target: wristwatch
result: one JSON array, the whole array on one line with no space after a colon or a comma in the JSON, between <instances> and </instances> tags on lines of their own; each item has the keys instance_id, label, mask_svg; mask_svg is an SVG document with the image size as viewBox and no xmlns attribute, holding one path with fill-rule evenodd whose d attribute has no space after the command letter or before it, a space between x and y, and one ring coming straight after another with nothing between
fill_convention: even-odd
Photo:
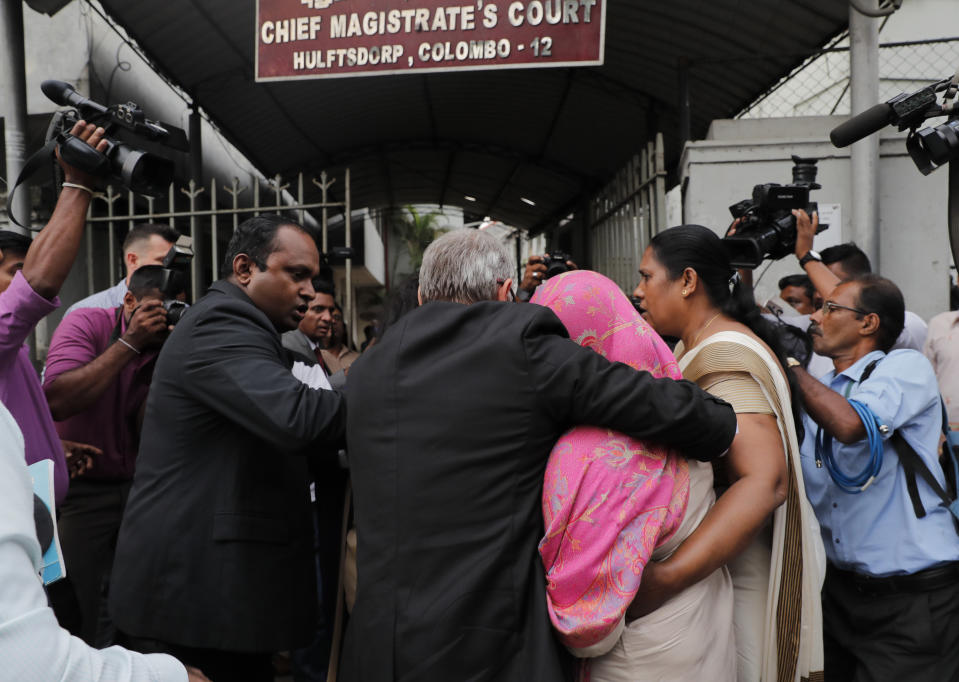
<instances>
[{"instance_id":1,"label":"wristwatch","mask_svg":"<svg viewBox=\"0 0 959 682\"><path fill-rule=\"evenodd\" d=\"M799 259L799 265L804 268L808 262L813 261L822 262L822 259L819 253L811 249Z\"/></svg>"}]
</instances>

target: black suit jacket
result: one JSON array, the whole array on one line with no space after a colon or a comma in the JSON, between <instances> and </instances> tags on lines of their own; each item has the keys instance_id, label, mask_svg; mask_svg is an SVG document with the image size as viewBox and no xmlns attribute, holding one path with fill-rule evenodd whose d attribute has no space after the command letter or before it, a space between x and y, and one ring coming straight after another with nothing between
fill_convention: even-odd
<instances>
[{"instance_id":1,"label":"black suit jacket","mask_svg":"<svg viewBox=\"0 0 959 682\"><path fill-rule=\"evenodd\" d=\"M306 453L314 453L326 441L343 436L344 404L339 393L309 389L292 375L293 354L281 346L279 333L239 287L221 280L181 320L161 350L149 396L134 481L121 527L111 581L110 611L119 629L131 635L193 647L249 652L282 650L310 642L315 621L316 580Z\"/></svg>"},{"instance_id":2,"label":"black suit jacket","mask_svg":"<svg viewBox=\"0 0 959 682\"><path fill-rule=\"evenodd\" d=\"M705 460L724 452L736 433L732 408L685 381L658 380L621 364L614 364L567 339L565 329L552 311L536 305L484 302L470 306L434 301L406 315L352 366L347 387L348 436L358 538L358 594L344 651L343 678L346 682L516 680L561 680L567 675L568 659L552 633L546 607L544 570L536 546L544 534L540 500L544 470L552 445L567 428L577 424L606 425L633 436L678 446Z\"/></svg>"}]
</instances>

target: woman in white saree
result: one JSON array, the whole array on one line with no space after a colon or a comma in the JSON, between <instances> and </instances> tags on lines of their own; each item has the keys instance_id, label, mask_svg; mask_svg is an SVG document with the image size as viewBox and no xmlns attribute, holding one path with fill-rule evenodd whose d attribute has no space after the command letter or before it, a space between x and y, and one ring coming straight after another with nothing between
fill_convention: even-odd
<instances>
[{"instance_id":1,"label":"woman in white saree","mask_svg":"<svg viewBox=\"0 0 959 682\"><path fill-rule=\"evenodd\" d=\"M682 670L649 672L642 664L630 665L656 653L642 650L642 635L660 628L657 615L722 566L727 566L733 579L737 677L740 682L794 682L822 680L823 658L820 591L825 565L818 524L804 493L796 428L798 421L775 335L759 314L751 293L735 274L718 236L702 226L680 226L656 235L643 257L637 291L648 321L661 335L681 338L675 350L683 376L733 405L739 420L739 433L717 473L717 501L695 531L666 560L650 562L629 614L637 618L627 625L622 647L593 662L593 681L692 679Z\"/></svg>"}]
</instances>

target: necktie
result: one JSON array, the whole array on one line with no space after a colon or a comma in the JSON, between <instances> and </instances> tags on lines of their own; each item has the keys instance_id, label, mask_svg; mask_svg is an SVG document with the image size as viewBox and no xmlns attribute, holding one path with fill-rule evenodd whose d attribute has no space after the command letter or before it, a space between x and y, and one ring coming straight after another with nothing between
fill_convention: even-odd
<instances>
[{"instance_id":1,"label":"necktie","mask_svg":"<svg viewBox=\"0 0 959 682\"><path fill-rule=\"evenodd\" d=\"M323 357L321 348L318 344L314 349L315 356L318 364L322 369L327 376L329 375L329 370Z\"/></svg>"}]
</instances>

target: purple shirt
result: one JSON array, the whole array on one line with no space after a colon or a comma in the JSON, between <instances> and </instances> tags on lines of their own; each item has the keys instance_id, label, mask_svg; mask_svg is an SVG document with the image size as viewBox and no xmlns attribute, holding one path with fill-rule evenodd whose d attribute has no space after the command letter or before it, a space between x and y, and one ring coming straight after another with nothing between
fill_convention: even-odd
<instances>
[{"instance_id":1,"label":"purple shirt","mask_svg":"<svg viewBox=\"0 0 959 682\"><path fill-rule=\"evenodd\" d=\"M21 272L17 272L8 288L0 294L0 400L12 414L24 436L26 461L28 465L43 459L51 459L54 463L55 500L58 506L67 493L68 479L65 458L39 379L30 361L26 339L39 321L59 306L59 299L47 300L34 291Z\"/></svg>"},{"instance_id":2,"label":"purple shirt","mask_svg":"<svg viewBox=\"0 0 959 682\"><path fill-rule=\"evenodd\" d=\"M98 399L86 409L62 421L56 422L56 430L63 439L94 445L103 451L103 457L95 457L92 467L82 478L101 480L132 480L138 445L137 415L146 398L157 352L146 352L127 363ZM48 386L64 373L87 365L107 350L127 328L121 314L121 309L80 308L66 315L54 334L47 358L44 387Z\"/></svg>"}]
</instances>

